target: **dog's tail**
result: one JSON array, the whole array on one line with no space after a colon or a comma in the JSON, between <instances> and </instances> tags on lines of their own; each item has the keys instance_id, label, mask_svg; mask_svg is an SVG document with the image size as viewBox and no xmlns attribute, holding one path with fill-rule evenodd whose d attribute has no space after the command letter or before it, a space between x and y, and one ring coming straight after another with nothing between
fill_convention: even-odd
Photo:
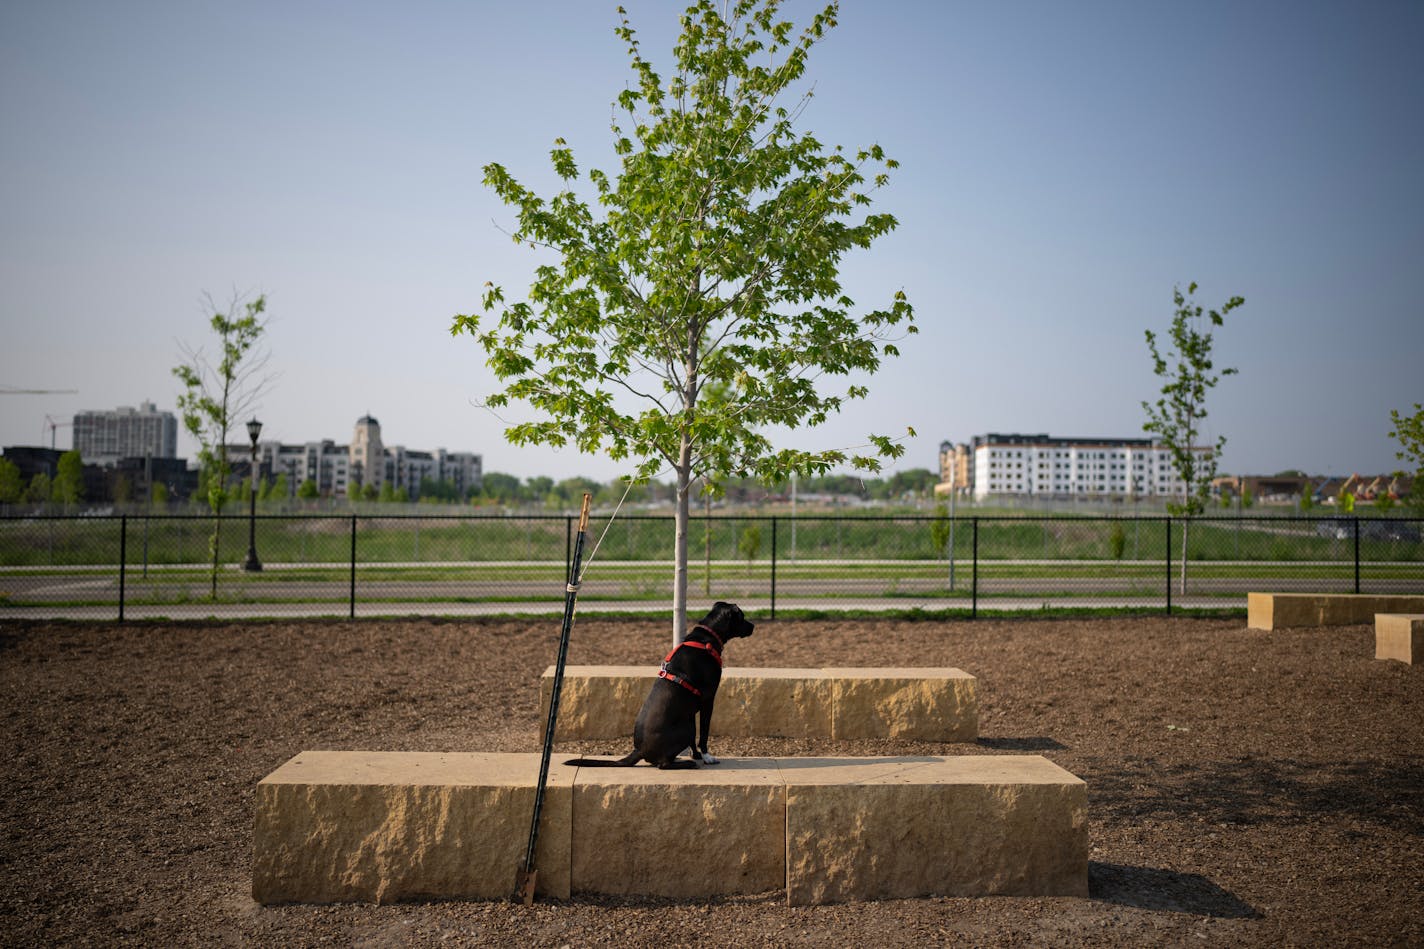
<instances>
[{"instance_id":1,"label":"dog's tail","mask_svg":"<svg viewBox=\"0 0 1424 949\"><path fill-rule=\"evenodd\" d=\"M567 760L563 764L584 767L632 767L644 758L641 751L635 750L624 758L615 760L590 758L579 758Z\"/></svg>"}]
</instances>

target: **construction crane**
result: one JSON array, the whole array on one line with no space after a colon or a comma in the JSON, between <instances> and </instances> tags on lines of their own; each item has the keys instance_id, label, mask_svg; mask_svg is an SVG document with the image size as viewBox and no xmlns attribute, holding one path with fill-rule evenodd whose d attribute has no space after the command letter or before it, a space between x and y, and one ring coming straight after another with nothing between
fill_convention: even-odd
<instances>
[{"instance_id":1,"label":"construction crane","mask_svg":"<svg viewBox=\"0 0 1424 949\"><path fill-rule=\"evenodd\" d=\"M72 427L73 421L60 421L51 416L45 415L45 425L49 431L51 443L51 449L55 451L55 432L58 427Z\"/></svg>"}]
</instances>

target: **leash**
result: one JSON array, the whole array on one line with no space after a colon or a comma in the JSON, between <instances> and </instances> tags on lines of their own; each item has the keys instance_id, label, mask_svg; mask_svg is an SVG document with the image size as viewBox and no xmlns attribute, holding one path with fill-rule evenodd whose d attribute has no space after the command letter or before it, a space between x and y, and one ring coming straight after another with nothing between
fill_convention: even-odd
<instances>
[{"instance_id":1,"label":"leash","mask_svg":"<svg viewBox=\"0 0 1424 949\"><path fill-rule=\"evenodd\" d=\"M602 542L617 516L630 492L635 480L630 477L624 494L616 506L614 511L609 517L602 532L591 551L587 562L579 572L576 567L577 579L576 583L581 584L583 575L595 557ZM587 500L585 500L585 509L584 520L586 523Z\"/></svg>"},{"instance_id":2,"label":"leash","mask_svg":"<svg viewBox=\"0 0 1424 949\"><path fill-rule=\"evenodd\" d=\"M579 586L580 565L587 529L591 496L585 492L583 496L579 525L570 572L565 589L565 604L560 641L543 743L540 768L527 847L523 865L517 872L514 900L528 906L533 902L537 880L537 872L534 863L541 813L546 791L552 746Z\"/></svg>"}]
</instances>

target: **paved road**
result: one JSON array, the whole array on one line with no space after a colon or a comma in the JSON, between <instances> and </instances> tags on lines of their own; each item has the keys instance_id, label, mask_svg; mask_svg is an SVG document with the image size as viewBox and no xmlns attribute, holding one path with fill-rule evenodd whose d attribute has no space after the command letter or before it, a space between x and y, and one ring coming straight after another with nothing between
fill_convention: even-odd
<instances>
[{"instance_id":1,"label":"paved road","mask_svg":"<svg viewBox=\"0 0 1424 949\"><path fill-rule=\"evenodd\" d=\"M227 619L349 617L351 607L346 603L218 604L188 603L153 606L130 605L124 609L124 620L163 619ZM561 615L563 607L561 598L536 601L463 603L449 602L393 603L356 603L355 617L477 616L512 615L536 617ZM777 598L777 612L804 610L867 611L912 610L968 610L971 604L968 598ZM1035 597L979 599L979 613L1018 610L1037 610L1047 605L1060 608L1115 608L1162 609L1165 603L1161 597L1136 597L1052 598ZM0 619L73 619L116 620L116 606L88 607L51 607L37 606L0 609ZM668 604L647 600L581 600L578 605L579 615L603 613L668 613ZM1173 608L1245 608L1245 598L1173 596ZM770 602L765 598L742 598L738 600L752 618L769 616ZM691 607L694 613L706 609L711 602L695 599Z\"/></svg>"},{"instance_id":2,"label":"paved road","mask_svg":"<svg viewBox=\"0 0 1424 949\"><path fill-rule=\"evenodd\" d=\"M417 600L423 602L456 602L475 599L562 602L562 584L544 580L357 580L356 599L360 601ZM1075 594L1094 599L1117 596L1160 597L1165 578L1090 576L981 577L977 581L980 596L1056 596ZM936 600L943 597L945 582L939 577L870 577L806 578L777 578L777 600L857 597L895 600L907 595ZM0 593L13 602L36 605L49 602L118 601L119 583L116 577L29 574L0 577ZM295 603L350 600L350 580L269 582L228 575L219 580L220 595L228 599L279 600ZM1279 592L1352 591L1354 575L1344 572L1333 578L1285 577L1207 577L1189 580L1192 592L1201 596L1238 594L1263 588ZM156 577L142 584L129 581L127 599L176 603L206 600L210 584L205 579ZM614 579L585 581L581 590L586 597L625 598L668 588L661 580L650 590L648 581ZM724 597L770 597L769 581L765 577L747 578L730 573L715 582ZM1368 593L1408 593L1424 591L1424 579L1365 577ZM970 578L961 576L957 588L966 595L970 590Z\"/></svg>"}]
</instances>

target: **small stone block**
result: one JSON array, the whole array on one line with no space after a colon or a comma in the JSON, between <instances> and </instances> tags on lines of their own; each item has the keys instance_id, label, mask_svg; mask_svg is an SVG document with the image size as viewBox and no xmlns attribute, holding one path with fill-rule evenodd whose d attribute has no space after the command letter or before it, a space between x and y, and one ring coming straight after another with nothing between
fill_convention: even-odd
<instances>
[{"instance_id":1,"label":"small stone block","mask_svg":"<svg viewBox=\"0 0 1424 949\"><path fill-rule=\"evenodd\" d=\"M634 722L651 686L657 670L645 666L613 665L566 666L560 698L559 717L556 728L556 740L631 737ZM541 678L539 722L541 733L547 721L556 668L549 665Z\"/></svg>"},{"instance_id":2,"label":"small stone block","mask_svg":"<svg viewBox=\"0 0 1424 949\"><path fill-rule=\"evenodd\" d=\"M1072 774L1038 756L965 756L886 759L778 759L787 784L786 839L787 898L790 905L930 896L1016 895L1087 896L1086 784Z\"/></svg>"},{"instance_id":3,"label":"small stone block","mask_svg":"<svg viewBox=\"0 0 1424 949\"><path fill-rule=\"evenodd\" d=\"M738 759L692 770L663 771L644 766L618 769L578 768L573 793L572 888L577 892L638 895L686 899L765 892L785 886L785 788L775 763L764 759Z\"/></svg>"},{"instance_id":4,"label":"small stone block","mask_svg":"<svg viewBox=\"0 0 1424 949\"><path fill-rule=\"evenodd\" d=\"M1293 627L1312 627L1342 625L1364 625L1372 622L1375 615L1381 613L1424 613L1424 595L1338 594L1272 593L1250 592L1248 596L1248 629L1271 630Z\"/></svg>"},{"instance_id":5,"label":"small stone block","mask_svg":"<svg viewBox=\"0 0 1424 949\"><path fill-rule=\"evenodd\" d=\"M1412 664L1417 660L1424 661L1424 614L1382 614L1375 615L1376 647L1376 660L1392 659Z\"/></svg>"},{"instance_id":6,"label":"small stone block","mask_svg":"<svg viewBox=\"0 0 1424 949\"><path fill-rule=\"evenodd\" d=\"M439 898L507 898L512 894L517 871L523 868L541 758L540 754L304 751L284 764L257 785L254 843L253 897L260 903L369 901L378 903ZM573 769L551 768L541 816L535 863L539 893L562 898L569 896Z\"/></svg>"},{"instance_id":7,"label":"small stone block","mask_svg":"<svg viewBox=\"0 0 1424 949\"><path fill-rule=\"evenodd\" d=\"M976 678L960 670L950 668L829 668L821 671L831 680L833 714L832 737L840 740L885 738L955 742L974 741L978 736Z\"/></svg>"}]
</instances>

